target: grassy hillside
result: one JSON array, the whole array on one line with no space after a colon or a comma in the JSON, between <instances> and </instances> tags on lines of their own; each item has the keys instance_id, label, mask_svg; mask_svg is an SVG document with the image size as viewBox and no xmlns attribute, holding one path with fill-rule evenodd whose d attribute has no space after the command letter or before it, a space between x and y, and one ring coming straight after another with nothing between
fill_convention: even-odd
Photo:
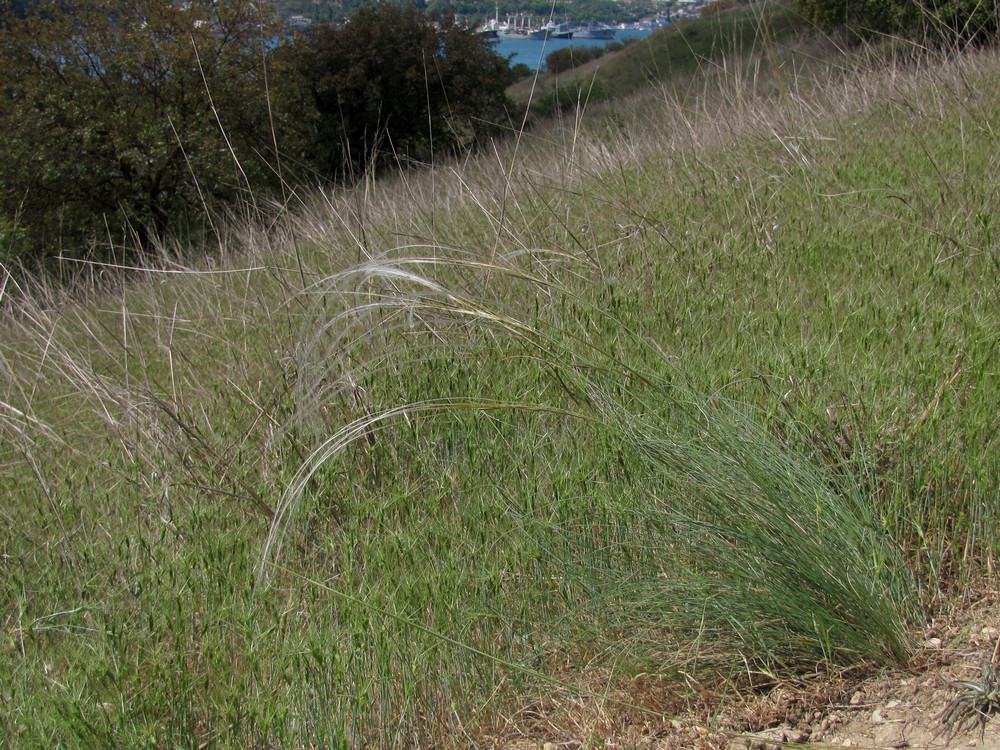
<instances>
[{"instance_id":1,"label":"grassy hillside","mask_svg":"<svg viewBox=\"0 0 1000 750\"><path fill-rule=\"evenodd\" d=\"M755 3L751 5L703 18L686 20L670 25L616 53L606 55L563 73L524 79L512 85L507 93L517 102L531 107L533 113L543 115L572 109L581 104L626 97L651 85L668 85L682 91L687 87L701 84L699 75L741 59L754 69L760 82L761 67L772 84L781 81L781 74L794 77L802 66L816 63L830 52L816 50L816 36L788 4L780 3ZM776 79L769 71L774 64L780 67Z\"/></svg>"},{"instance_id":2,"label":"grassy hillside","mask_svg":"<svg viewBox=\"0 0 1000 750\"><path fill-rule=\"evenodd\" d=\"M685 92L655 87L521 135L481 157L325 194L303 196L271 225L234 221L205 260L188 262L186 248L165 248L160 269L137 269L105 291L26 287L3 275L0 344L0 472L6 533L0 543L2 745L13 747L133 747L483 746L524 736L541 741L584 730L594 744L631 724L652 724L707 696L812 674L908 663L920 625L996 561L999 265L995 251L998 57L983 53L966 57L834 60L818 75L783 76L739 54L693 73Z\"/></svg>"}]
</instances>

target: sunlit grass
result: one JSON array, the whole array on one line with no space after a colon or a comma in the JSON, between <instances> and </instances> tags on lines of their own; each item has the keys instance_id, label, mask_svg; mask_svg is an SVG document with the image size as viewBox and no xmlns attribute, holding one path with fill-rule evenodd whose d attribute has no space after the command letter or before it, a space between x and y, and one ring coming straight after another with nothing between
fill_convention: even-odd
<instances>
[{"instance_id":1,"label":"sunlit grass","mask_svg":"<svg viewBox=\"0 0 1000 750\"><path fill-rule=\"evenodd\" d=\"M487 736L516 736L533 696L582 690L619 702L599 734L641 711L683 706L690 682L753 670L757 682L826 667L906 662L911 646L907 628L995 558L997 351L996 57L988 54L852 67L842 58L816 79L803 67L778 84L765 67L735 56L698 74L684 96L666 86L541 127L474 159L305 198L266 230L248 223L224 238L214 262L185 263L177 252L110 293L4 286L0 360L0 477L4 486L0 638L2 735L7 744L234 746L469 746ZM623 688L639 673L660 686L635 701Z\"/></svg>"}]
</instances>

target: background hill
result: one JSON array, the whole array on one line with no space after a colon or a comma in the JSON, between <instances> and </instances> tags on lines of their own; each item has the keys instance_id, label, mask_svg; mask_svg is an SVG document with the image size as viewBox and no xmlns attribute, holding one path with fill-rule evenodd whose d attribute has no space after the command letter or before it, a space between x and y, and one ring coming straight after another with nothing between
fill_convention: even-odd
<instances>
[{"instance_id":1,"label":"background hill","mask_svg":"<svg viewBox=\"0 0 1000 750\"><path fill-rule=\"evenodd\" d=\"M626 98L637 91L664 84L678 93L692 84L692 77L733 60L741 60L757 69L755 73L759 79L761 65L765 68L767 79L776 84L781 80L783 68L787 68L785 75L796 75L795 70L814 62L821 65L836 48L820 35L790 6L782 3L769 3L717 13L667 26L639 44L631 44L619 52L606 55L560 74L520 79L507 90L513 100L543 115L584 106L611 98Z\"/></svg>"}]
</instances>

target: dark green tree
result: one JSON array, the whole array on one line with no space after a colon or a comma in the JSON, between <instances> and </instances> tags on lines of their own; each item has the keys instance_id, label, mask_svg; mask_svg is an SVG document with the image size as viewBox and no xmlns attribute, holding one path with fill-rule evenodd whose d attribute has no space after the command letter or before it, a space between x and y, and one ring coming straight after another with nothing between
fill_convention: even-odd
<instances>
[{"instance_id":1,"label":"dark green tree","mask_svg":"<svg viewBox=\"0 0 1000 750\"><path fill-rule=\"evenodd\" d=\"M4 15L9 15L16 18L23 18L31 12L29 0L3 0L0 4Z\"/></svg>"},{"instance_id":2,"label":"dark green tree","mask_svg":"<svg viewBox=\"0 0 1000 750\"><path fill-rule=\"evenodd\" d=\"M30 260L57 254L100 253L102 239L133 235L142 247L152 236L176 230L212 207L276 184L281 171L277 145L309 116L279 101L290 90L282 85L280 57L272 52L280 30L269 6L253 0L196 0L181 7L167 0L41 0L24 19L8 14L0 31L0 126L5 136L0 151L0 229L6 227L0 252Z\"/></svg>"},{"instance_id":3,"label":"dark green tree","mask_svg":"<svg viewBox=\"0 0 1000 750\"><path fill-rule=\"evenodd\" d=\"M935 44L981 44L995 40L997 29L997 14L993 3L984 3L979 0L928 0L922 3L915 0L797 0L797 8L805 19L824 29L844 27L863 37L897 35Z\"/></svg>"},{"instance_id":4,"label":"dark green tree","mask_svg":"<svg viewBox=\"0 0 1000 750\"><path fill-rule=\"evenodd\" d=\"M384 3L360 9L345 26L316 26L305 35L297 55L318 115L313 156L318 170L324 177L348 181L367 169L388 164L429 162L440 155L472 147L479 140L506 129L512 106L504 91L513 78L508 60L499 56L485 39L450 16L436 21L413 7Z\"/></svg>"}]
</instances>

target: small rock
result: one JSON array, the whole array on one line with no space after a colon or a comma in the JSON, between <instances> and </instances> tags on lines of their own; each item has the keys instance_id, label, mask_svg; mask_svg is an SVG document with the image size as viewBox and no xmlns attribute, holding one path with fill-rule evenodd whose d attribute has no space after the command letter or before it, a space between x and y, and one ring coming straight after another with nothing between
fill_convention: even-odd
<instances>
[{"instance_id":1,"label":"small rock","mask_svg":"<svg viewBox=\"0 0 1000 750\"><path fill-rule=\"evenodd\" d=\"M900 701L895 699L887 702L885 708L888 709L896 708L900 705Z\"/></svg>"},{"instance_id":2,"label":"small rock","mask_svg":"<svg viewBox=\"0 0 1000 750\"><path fill-rule=\"evenodd\" d=\"M788 728L776 728L750 734L747 736L751 741L751 747L754 750L777 750L786 741L786 737L785 733Z\"/></svg>"},{"instance_id":3,"label":"small rock","mask_svg":"<svg viewBox=\"0 0 1000 750\"><path fill-rule=\"evenodd\" d=\"M823 717L823 713L819 711L815 711L813 715L813 719L814 721L818 721L822 719Z\"/></svg>"},{"instance_id":4,"label":"small rock","mask_svg":"<svg viewBox=\"0 0 1000 750\"><path fill-rule=\"evenodd\" d=\"M855 706L861 704L863 700L863 695L861 691L856 691L851 697L849 701L849 705Z\"/></svg>"},{"instance_id":5,"label":"small rock","mask_svg":"<svg viewBox=\"0 0 1000 750\"><path fill-rule=\"evenodd\" d=\"M886 722L886 719L883 713L882 709L877 709L872 713L871 720L873 724L882 724Z\"/></svg>"},{"instance_id":6,"label":"small rock","mask_svg":"<svg viewBox=\"0 0 1000 750\"><path fill-rule=\"evenodd\" d=\"M842 743L843 748L844 747L852 747L853 743L851 739L845 739Z\"/></svg>"},{"instance_id":7,"label":"small rock","mask_svg":"<svg viewBox=\"0 0 1000 750\"><path fill-rule=\"evenodd\" d=\"M905 741L904 734L904 724L896 722L887 723L876 726L873 733L874 742L876 747L884 748L895 747L900 741Z\"/></svg>"},{"instance_id":8,"label":"small rock","mask_svg":"<svg viewBox=\"0 0 1000 750\"><path fill-rule=\"evenodd\" d=\"M831 717L828 717L822 720L820 728L822 732L828 731L834 723Z\"/></svg>"},{"instance_id":9,"label":"small rock","mask_svg":"<svg viewBox=\"0 0 1000 750\"><path fill-rule=\"evenodd\" d=\"M805 742L809 739L810 734L801 730L793 730L785 733L785 741L792 744L801 744Z\"/></svg>"},{"instance_id":10,"label":"small rock","mask_svg":"<svg viewBox=\"0 0 1000 750\"><path fill-rule=\"evenodd\" d=\"M942 648L942 639L936 637L925 640L922 644L924 648L937 650Z\"/></svg>"}]
</instances>

